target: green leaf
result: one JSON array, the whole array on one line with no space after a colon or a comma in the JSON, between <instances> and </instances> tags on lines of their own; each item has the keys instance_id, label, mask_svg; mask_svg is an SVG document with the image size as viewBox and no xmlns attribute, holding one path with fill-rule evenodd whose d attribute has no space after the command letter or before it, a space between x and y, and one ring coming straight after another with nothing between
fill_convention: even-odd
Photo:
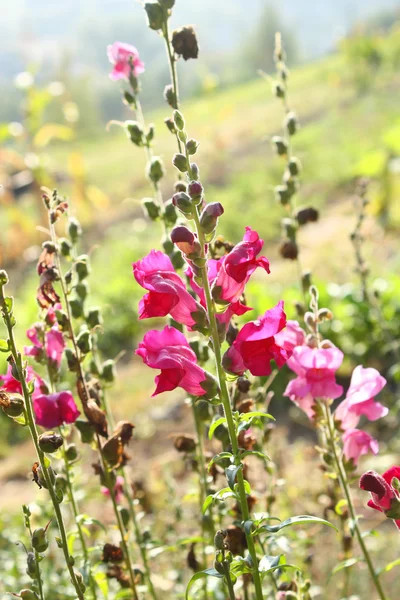
<instances>
[{"instance_id":1,"label":"green leaf","mask_svg":"<svg viewBox=\"0 0 400 600\"><path fill-rule=\"evenodd\" d=\"M0 339L0 352L9 352L9 344L8 340L6 340Z\"/></svg>"},{"instance_id":2,"label":"green leaf","mask_svg":"<svg viewBox=\"0 0 400 600\"><path fill-rule=\"evenodd\" d=\"M210 494L212 495L208 495L204 501L202 508L202 513L204 514L213 503L214 501L214 495Z\"/></svg>"},{"instance_id":3,"label":"green leaf","mask_svg":"<svg viewBox=\"0 0 400 600\"><path fill-rule=\"evenodd\" d=\"M387 564L382 570L382 572L388 572L394 568L395 567L400 565L400 559L397 559Z\"/></svg>"},{"instance_id":4,"label":"green leaf","mask_svg":"<svg viewBox=\"0 0 400 600\"><path fill-rule=\"evenodd\" d=\"M131 599L132 597L132 590L122 589L124 590L120 590L115 596L115 600L127 599L127 598Z\"/></svg>"},{"instance_id":5,"label":"green leaf","mask_svg":"<svg viewBox=\"0 0 400 600\"><path fill-rule=\"evenodd\" d=\"M326 525L338 531L338 529L331 523L323 519L314 516L306 515L301 515L292 517L278 524L273 526L269 525L265 525L259 528L259 531L266 531L270 533L277 533L282 529L296 524L313 523L318 523Z\"/></svg>"},{"instance_id":6,"label":"green leaf","mask_svg":"<svg viewBox=\"0 0 400 600\"><path fill-rule=\"evenodd\" d=\"M342 561L335 566L332 571L329 579L334 575L344 569L349 568L359 562L359 558L352 558Z\"/></svg>"},{"instance_id":7,"label":"green leaf","mask_svg":"<svg viewBox=\"0 0 400 600\"><path fill-rule=\"evenodd\" d=\"M265 461L267 462L271 460L269 456L260 451L248 450L250 451L245 451L240 455L241 457L242 458L253 455L260 458Z\"/></svg>"},{"instance_id":8,"label":"green leaf","mask_svg":"<svg viewBox=\"0 0 400 600\"><path fill-rule=\"evenodd\" d=\"M195 573L190 580L187 587L185 597L186 600L189 600L189 591L193 584L198 580L204 577L215 577L221 579L223 578L223 575L221 574L213 568L209 568L209 569Z\"/></svg>"},{"instance_id":9,"label":"green leaf","mask_svg":"<svg viewBox=\"0 0 400 600\"><path fill-rule=\"evenodd\" d=\"M103 523L102 523L97 519L85 514L82 514L77 516L77 522L83 525L90 526L95 525L99 526L105 533L107 531L106 528Z\"/></svg>"},{"instance_id":10,"label":"green leaf","mask_svg":"<svg viewBox=\"0 0 400 600\"><path fill-rule=\"evenodd\" d=\"M107 598L108 596L108 580L106 575L107 574L101 571L98 571L94 576L94 578L96 582L104 597Z\"/></svg>"},{"instance_id":11,"label":"green leaf","mask_svg":"<svg viewBox=\"0 0 400 600\"><path fill-rule=\"evenodd\" d=\"M237 576L252 572L251 566L247 560L245 558L241 557L236 557L238 558L234 559L230 565L230 572Z\"/></svg>"},{"instance_id":12,"label":"green leaf","mask_svg":"<svg viewBox=\"0 0 400 600\"><path fill-rule=\"evenodd\" d=\"M229 486L231 490L235 491L235 482L238 471L243 468L243 467L242 463L238 465L231 465L227 468L225 469L225 473Z\"/></svg>"},{"instance_id":13,"label":"green leaf","mask_svg":"<svg viewBox=\"0 0 400 600\"><path fill-rule=\"evenodd\" d=\"M224 417L220 417L220 418L213 422L210 427L208 435L209 439L211 440L215 431L221 424L226 423L226 418Z\"/></svg>"},{"instance_id":14,"label":"green leaf","mask_svg":"<svg viewBox=\"0 0 400 600\"><path fill-rule=\"evenodd\" d=\"M9 314L12 312L13 306L13 298L11 297L5 297L4 302L4 303L6 310Z\"/></svg>"},{"instance_id":15,"label":"green leaf","mask_svg":"<svg viewBox=\"0 0 400 600\"><path fill-rule=\"evenodd\" d=\"M212 465L220 461L224 460L229 459L229 460L233 458L233 454L229 452L221 452L213 457L208 465L208 469L209 471L212 466Z\"/></svg>"},{"instance_id":16,"label":"green leaf","mask_svg":"<svg viewBox=\"0 0 400 600\"><path fill-rule=\"evenodd\" d=\"M260 411L252 411L254 412L244 413L240 415L240 421L248 421L250 420L254 417L263 417L274 420L276 419L271 415L267 413Z\"/></svg>"},{"instance_id":17,"label":"green leaf","mask_svg":"<svg viewBox=\"0 0 400 600\"><path fill-rule=\"evenodd\" d=\"M265 572L265 573L277 568L280 565L281 559L283 555L273 556L264 555L259 562L259 572Z\"/></svg>"}]
</instances>

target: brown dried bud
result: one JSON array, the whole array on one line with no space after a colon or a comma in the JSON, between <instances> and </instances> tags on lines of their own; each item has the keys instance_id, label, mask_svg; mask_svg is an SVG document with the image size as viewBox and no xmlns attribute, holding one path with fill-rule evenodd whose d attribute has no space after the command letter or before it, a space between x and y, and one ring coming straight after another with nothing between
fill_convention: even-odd
<instances>
[{"instance_id":1,"label":"brown dried bud","mask_svg":"<svg viewBox=\"0 0 400 600\"><path fill-rule=\"evenodd\" d=\"M234 525L230 525L227 529L227 537L226 541L232 554L237 555L242 555L247 546L246 536L244 532L241 528Z\"/></svg>"},{"instance_id":2,"label":"brown dried bud","mask_svg":"<svg viewBox=\"0 0 400 600\"><path fill-rule=\"evenodd\" d=\"M237 386L238 390L242 393L248 393L251 387L251 381L245 377L239 377L237 381Z\"/></svg>"},{"instance_id":3,"label":"brown dried bud","mask_svg":"<svg viewBox=\"0 0 400 600\"><path fill-rule=\"evenodd\" d=\"M46 453L53 453L57 451L63 444L63 439L61 435L53 431L49 431L40 435L38 439L41 450Z\"/></svg>"},{"instance_id":4,"label":"brown dried bud","mask_svg":"<svg viewBox=\"0 0 400 600\"><path fill-rule=\"evenodd\" d=\"M238 438L238 443L240 447L245 449L248 450L252 450L254 447L257 441L256 437L252 434L246 431L243 430L239 433Z\"/></svg>"},{"instance_id":5,"label":"brown dried bud","mask_svg":"<svg viewBox=\"0 0 400 600\"><path fill-rule=\"evenodd\" d=\"M186 453L190 453L195 451L196 447L196 441L194 437L183 434L180 434L175 436L173 441L175 449L179 452Z\"/></svg>"},{"instance_id":6,"label":"brown dried bud","mask_svg":"<svg viewBox=\"0 0 400 600\"><path fill-rule=\"evenodd\" d=\"M112 435L105 443L103 447L103 454L105 459L110 467L115 468L123 466L130 457L124 452L124 446L128 444L132 437L134 426L133 424L127 421L119 421L117 424Z\"/></svg>"},{"instance_id":7,"label":"brown dried bud","mask_svg":"<svg viewBox=\"0 0 400 600\"><path fill-rule=\"evenodd\" d=\"M183 57L185 61L189 59L197 59L199 50L195 32L192 26L185 26L173 31L172 36L172 45L176 54Z\"/></svg>"},{"instance_id":8,"label":"brown dried bud","mask_svg":"<svg viewBox=\"0 0 400 600\"><path fill-rule=\"evenodd\" d=\"M237 405L237 409L241 414L246 413L252 412L254 409L254 403L253 399L249 398L243 400Z\"/></svg>"},{"instance_id":9,"label":"brown dried bud","mask_svg":"<svg viewBox=\"0 0 400 600\"><path fill-rule=\"evenodd\" d=\"M116 563L121 563L124 559L123 552L120 547L110 543L106 543L103 548L102 562L109 563L107 562Z\"/></svg>"},{"instance_id":10,"label":"brown dried bud","mask_svg":"<svg viewBox=\"0 0 400 600\"><path fill-rule=\"evenodd\" d=\"M23 413L24 409L24 401L23 397L19 394L13 393L7 393L1 390L0 391L0 405L3 410L8 416L13 417L18 417Z\"/></svg>"},{"instance_id":11,"label":"brown dried bud","mask_svg":"<svg viewBox=\"0 0 400 600\"><path fill-rule=\"evenodd\" d=\"M194 572L196 572L200 570L200 565L196 558L194 548L195 550L195 543L191 543L190 549L187 556L187 566Z\"/></svg>"},{"instance_id":12,"label":"brown dried bud","mask_svg":"<svg viewBox=\"0 0 400 600\"><path fill-rule=\"evenodd\" d=\"M298 210L296 214L296 218L299 225L305 225L306 223L319 221L318 220L319 218L319 214L318 210L312 207L309 207Z\"/></svg>"},{"instance_id":13,"label":"brown dried bud","mask_svg":"<svg viewBox=\"0 0 400 600\"><path fill-rule=\"evenodd\" d=\"M295 241L291 240L288 239L283 241L280 246L279 251L281 255L284 259L296 260L298 256L298 247Z\"/></svg>"}]
</instances>

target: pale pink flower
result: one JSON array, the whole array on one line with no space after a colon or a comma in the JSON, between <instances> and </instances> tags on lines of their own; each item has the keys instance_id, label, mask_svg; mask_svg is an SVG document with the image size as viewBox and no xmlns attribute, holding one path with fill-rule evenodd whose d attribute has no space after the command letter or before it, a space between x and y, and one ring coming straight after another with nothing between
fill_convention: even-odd
<instances>
[{"instance_id":1,"label":"pale pink flower","mask_svg":"<svg viewBox=\"0 0 400 600\"><path fill-rule=\"evenodd\" d=\"M116 478L114 489L114 495L116 503L118 504L121 502L124 492L124 479L122 476L118 475ZM104 486L101 486L101 491L105 496L110 497L110 492L108 488Z\"/></svg>"},{"instance_id":2,"label":"pale pink flower","mask_svg":"<svg viewBox=\"0 0 400 600\"><path fill-rule=\"evenodd\" d=\"M107 47L107 53L109 60L113 65L113 69L109 76L112 80L118 80L122 79L129 80L130 74L136 77L144 72L144 64L140 58L138 50L133 46L127 43L115 42Z\"/></svg>"},{"instance_id":3,"label":"pale pink flower","mask_svg":"<svg viewBox=\"0 0 400 600\"><path fill-rule=\"evenodd\" d=\"M355 466L357 465L360 457L370 452L374 454L378 454L379 448L378 441L364 431L356 429L349 429L342 435L343 447L343 454L347 460L352 460Z\"/></svg>"}]
</instances>

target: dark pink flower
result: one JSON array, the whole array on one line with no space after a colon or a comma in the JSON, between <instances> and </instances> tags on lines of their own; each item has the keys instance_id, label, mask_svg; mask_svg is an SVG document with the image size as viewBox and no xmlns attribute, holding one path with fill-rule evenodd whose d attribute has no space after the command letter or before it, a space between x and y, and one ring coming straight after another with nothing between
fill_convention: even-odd
<instances>
[{"instance_id":1,"label":"dark pink flower","mask_svg":"<svg viewBox=\"0 0 400 600\"><path fill-rule=\"evenodd\" d=\"M215 266L217 271L215 279L213 282L213 296L216 301L222 303L228 303L237 302L243 293L246 285L251 276L258 267L262 268L268 273L270 272L269 263L266 257L256 257L261 252L264 242L259 238L258 234L249 227L246 227L246 232L242 241L233 248L231 252L216 262Z\"/></svg>"},{"instance_id":2,"label":"dark pink flower","mask_svg":"<svg viewBox=\"0 0 400 600\"><path fill-rule=\"evenodd\" d=\"M11 365L8 365L7 373L4 375L0 375L0 384L6 392L22 394L22 387L20 382L15 379L12 375L12 370ZM32 367L28 366L26 370L26 380L29 382L34 381L35 388L32 397L42 394L42 389L41 389L44 384L42 379L35 373Z\"/></svg>"},{"instance_id":3,"label":"dark pink flower","mask_svg":"<svg viewBox=\"0 0 400 600\"><path fill-rule=\"evenodd\" d=\"M290 381L284 393L304 411L310 419L314 416L313 408L314 402L317 398L326 399L334 399L340 396L344 389L335 382L335 373L342 363L343 358L343 354L337 347L324 349L311 348L307 346L295 347L292 355L287 362L288 366L299 376L291 381Z\"/></svg>"},{"instance_id":4,"label":"dark pink flower","mask_svg":"<svg viewBox=\"0 0 400 600\"><path fill-rule=\"evenodd\" d=\"M271 374L271 367L270 363L273 359L279 368L283 366L291 354L281 346L277 344L275 336L286 326L286 316L283 309L283 300L273 308L265 312L265 314L256 321L249 322L243 326L232 345L225 354L223 360L225 369L232 373L242 376L247 369L255 376L265 376Z\"/></svg>"},{"instance_id":5,"label":"dark pink flower","mask_svg":"<svg viewBox=\"0 0 400 600\"><path fill-rule=\"evenodd\" d=\"M27 338L31 341L33 345L24 347L24 352L25 356L31 356L35 358L40 357L43 353L43 343L39 336L40 333L43 338L43 328L41 323L36 323L30 328L26 331Z\"/></svg>"},{"instance_id":6,"label":"dark pink flower","mask_svg":"<svg viewBox=\"0 0 400 600\"><path fill-rule=\"evenodd\" d=\"M39 395L33 397L33 406L35 414L35 419L37 424L49 429L61 426L63 424L74 423L80 414L78 410L71 392L66 391L56 393L47 395L43 394Z\"/></svg>"},{"instance_id":7,"label":"dark pink flower","mask_svg":"<svg viewBox=\"0 0 400 600\"><path fill-rule=\"evenodd\" d=\"M56 313L57 310L62 310L62 306L61 303L57 303L53 306L50 306L47 311L47 313L45 317L45 321L51 326L55 324L57 322Z\"/></svg>"},{"instance_id":8,"label":"dark pink flower","mask_svg":"<svg viewBox=\"0 0 400 600\"><path fill-rule=\"evenodd\" d=\"M367 433L361 430L355 429L348 429L343 435L342 439L343 443L343 452L346 459L354 461L352 462L357 466L360 456L370 453L377 454L379 450L379 446L377 440L373 438Z\"/></svg>"},{"instance_id":9,"label":"dark pink flower","mask_svg":"<svg viewBox=\"0 0 400 600\"><path fill-rule=\"evenodd\" d=\"M149 291L139 303L139 319L165 316L169 314L178 322L191 328L199 324L204 325L206 321L206 314L203 308L191 295L187 290L185 284L181 278L175 271L169 257L161 252L153 250L145 258L133 264L133 271L136 281L144 288Z\"/></svg>"},{"instance_id":10,"label":"dark pink flower","mask_svg":"<svg viewBox=\"0 0 400 600\"><path fill-rule=\"evenodd\" d=\"M113 80L118 80L122 79L129 80L131 72L135 78L136 77L144 72L144 64L141 60L137 49L133 46L129 44L120 42L115 42L115 43L107 47L107 53L109 60L114 66L112 71L108 76Z\"/></svg>"},{"instance_id":11,"label":"dark pink flower","mask_svg":"<svg viewBox=\"0 0 400 600\"><path fill-rule=\"evenodd\" d=\"M65 343L63 335L61 331L59 330L57 325L55 325L46 333L45 338L46 342L45 343L47 357L56 364L57 368L60 368L62 358L65 347Z\"/></svg>"},{"instance_id":12,"label":"dark pink flower","mask_svg":"<svg viewBox=\"0 0 400 600\"><path fill-rule=\"evenodd\" d=\"M196 356L184 335L175 328L168 326L161 331L153 330L146 333L136 352L149 367L162 370L160 374L155 378L156 388L153 396L165 391L171 391L177 387L181 387L190 394L199 397L209 395L214 396L217 391L213 377L198 366Z\"/></svg>"},{"instance_id":13,"label":"dark pink flower","mask_svg":"<svg viewBox=\"0 0 400 600\"><path fill-rule=\"evenodd\" d=\"M364 368L360 365L354 369L351 380L350 386L347 392L345 400L341 402L335 412L335 419L341 422L341 429L353 428L357 426L361 415L366 416L369 420L374 421L388 414L388 408L375 401L375 397L383 388L386 384L386 379L380 375L376 369L372 368Z\"/></svg>"},{"instance_id":14,"label":"dark pink flower","mask_svg":"<svg viewBox=\"0 0 400 600\"><path fill-rule=\"evenodd\" d=\"M292 352L295 347L304 345L305 341L305 332L300 326L298 322L294 320L288 320L285 328L277 334L275 338L278 345L282 346L286 350Z\"/></svg>"},{"instance_id":15,"label":"dark pink flower","mask_svg":"<svg viewBox=\"0 0 400 600\"><path fill-rule=\"evenodd\" d=\"M114 489L114 494L116 503L118 504L121 502L124 492L124 479L122 476L118 475L116 478ZM108 488L104 486L101 486L101 491L105 496L110 497L110 492Z\"/></svg>"},{"instance_id":16,"label":"dark pink flower","mask_svg":"<svg viewBox=\"0 0 400 600\"><path fill-rule=\"evenodd\" d=\"M400 529L400 497L398 489L393 486L392 482L394 478L400 480L400 466L393 466L381 475L372 470L365 473L361 476L359 484L361 489L370 492L372 498L368 502L368 506L383 513L389 518L393 519L398 529Z\"/></svg>"}]
</instances>

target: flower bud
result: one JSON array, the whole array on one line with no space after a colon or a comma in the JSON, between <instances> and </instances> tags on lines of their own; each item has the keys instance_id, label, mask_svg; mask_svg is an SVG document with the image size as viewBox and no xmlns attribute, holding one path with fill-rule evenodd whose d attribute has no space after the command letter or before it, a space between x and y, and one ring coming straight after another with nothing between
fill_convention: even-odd
<instances>
[{"instance_id":1,"label":"flower bud","mask_svg":"<svg viewBox=\"0 0 400 600\"><path fill-rule=\"evenodd\" d=\"M295 113L291 111L286 116L284 124L289 134L289 135L293 135L297 132L298 128L298 122L297 117Z\"/></svg>"},{"instance_id":2,"label":"flower bud","mask_svg":"<svg viewBox=\"0 0 400 600\"><path fill-rule=\"evenodd\" d=\"M137 121L129 120L130 121L125 121L124 125L128 136L135 145L139 146L143 146L143 139L144 133L142 128Z\"/></svg>"},{"instance_id":3,"label":"flower bud","mask_svg":"<svg viewBox=\"0 0 400 600\"><path fill-rule=\"evenodd\" d=\"M144 7L147 15L148 25L151 29L156 30L161 30L162 26L165 21L165 13L162 6L157 2L153 2L147 1L149 2L145 2Z\"/></svg>"},{"instance_id":4,"label":"flower bud","mask_svg":"<svg viewBox=\"0 0 400 600\"><path fill-rule=\"evenodd\" d=\"M128 527L130 519L130 515L129 511L126 507L120 506L118 506L118 511L120 514L125 530L128 531Z\"/></svg>"},{"instance_id":5,"label":"flower bud","mask_svg":"<svg viewBox=\"0 0 400 600\"><path fill-rule=\"evenodd\" d=\"M187 184L183 181L179 180L174 183L174 191L177 192L187 192Z\"/></svg>"},{"instance_id":6,"label":"flower bud","mask_svg":"<svg viewBox=\"0 0 400 600\"><path fill-rule=\"evenodd\" d=\"M296 231L296 227L292 219L288 218L284 218L283 220L282 218L282 225L285 235L291 240L295 240Z\"/></svg>"},{"instance_id":7,"label":"flower bud","mask_svg":"<svg viewBox=\"0 0 400 600\"><path fill-rule=\"evenodd\" d=\"M326 320L332 320L333 318L333 314L329 309L325 308L322 308L318 310L318 321L321 322L325 321Z\"/></svg>"},{"instance_id":8,"label":"flower bud","mask_svg":"<svg viewBox=\"0 0 400 600\"><path fill-rule=\"evenodd\" d=\"M149 144L154 138L155 132L155 127L153 123L151 123L148 128L147 134L146 135L146 139Z\"/></svg>"},{"instance_id":9,"label":"flower bud","mask_svg":"<svg viewBox=\"0 0 400 600\"><path fill-rule=\"evenodd\" d=\"M224 546L226 535L227 537L227 532L224 530L218 530L215 535L214 538L214 545L217 550L224 550L225 546Z\"/></svg>"},{"instance_id":10,"label":"flower bud","mask_svg":"<svg viewBox=\"0 0 400 600\"><path fill-rule=\"evenodd\" d=\"M204 422L208 422L210 419L210 415L209 404L207 401L203 400L198 400L195 405L195 407L196 413L199 419Z\"/></svg>"},{"instance_id":11,"label":"flower bud","mask_svg":"<svg viewBox=\"0 0 400 600\"><path fill-rule=\"evenodd\" d=\"M199 180L200 176L200 173L198 165L195 163L190 163L190 174L192 179L195 180Z\"/></svg>"},{"instance_id":12,"label":"flower bud","mask_svg":"<svg viewBox=\"0 0 400 600\"><path fill-rule=\"evenodd\" d=\"M78 242L79 239L82 235L82 230L81 226L79 222L76 218L72 217L70 217L68 221L67 228L68 236L70 237L71 241L74 245Z\"/></svg>"},{"instance_id":13,"label":"flower bud","mask_svg":"<svg viewBox=\"0 0 400 600\"><path fill-rule=\"evenodd\" d=\"M48 542L46 534L46 528L36 528L32 534L31 543L32 541L32 546L38 553L42 553L46 551L48 547Z\"/></svg>"},{"instance_id":14,"label":"flower bud","mask_svg":"<svg viewBox=\"0 0 400 600\"><path fill-rule=\"evenodd\" d=\"M66 476L62 474L57 474L55 479L55 483L54 485L57 493L60 494L64 494L66 491L68 486L68 482Z\"/></svg>"},{"instance_id":15,"label":"flower bud","mask_svg":"<svg viewBox=\"0 0 400 600\"><path fill-rule=\"evenodd\" d=\"M0 285L3 286L7 285L9 281L7 272L4 270L0 270Z\"/></svg>"},{"instance_id":16,"label":"flower bud","mask_svg":"<svg viewBox=\"0 0 400 600\"><path fill-rule=\"evenodd\" d=\"M78 296L82 301L86 299L87 296L89 291L89 287L87 282L85 281L81 281L75 286L75 290Z\"/></svg>"},{"instance_id":17,"label":"flower bud","mask_svg":"<svg viewBox=\"0 0 400 600\"><path fill-rule=\"evenodd\" d=\"M187 172L188 169L186 156L180 153L176 153L174 156L172 161L174 166L181 172Z\"/></svg>"},{"instance_id":18,"label":"flower bud","mask_svg":"<svg viewBox=\"0 0 400 600\"><path fill-rule=\"evenodd\" d=\"M183 226L178 226L173 229L171 233L171 240L184 254L189 256L193 254L199 255L201 251L201 247L198 241L193 234L187 227Z\"/></svg>"},{"instance_id":19,"label":"flower bud","mask_svg":"<svg viewBox=\"0 0 400 600\"><path fill-rule=\"evenodd\" d=\"M123 95L125 103L128 105L133 105L134 107L136 103L135 98L130 92L126 91L125 91Z\"/></svg>"},{"instance_id":20,"label":"flower bud","mask_svg":"<svg viewBox=\"0 0 400 600\"><path fill-rule=\"evenodd\" d=\"M224 212L223 206L219 202L215 202L206 205L200 216L200 225L204 233L208 234L212 233L215 229L217 225L218 219Z\"/></svg>"},{"instance_id":21,"label":"flower bud","mask_svg":"<svg viewBox=\"0 0 400 600\"><path fill-rule=\"evenodd\" d=\"M177 132L175 125L172 119L173 118L167 118L163 120L168 129L172 134L176 134Z\"/></svg>"},{"instance_id":22,"label":"flower bud","mask_svg":"<svg viewBox=\"0 0 400 600\"><path fill-rule=\"evenodd\" d=\"M172 263L175 270L179 270L180 269L184 266L185 262L181 252L179 251L174 251L169 257Z\"/></svg>"},{"instance_id":23,"label":"flower bud","mask_svg":"<svg viewBox=\"0 0 400 600\"><path fill-rule=\"evenodd\" d=\"M282 137L278 136L275 136L272 138L272 142L278 155L282 156L287 154L288 150L288 146L286 142Z\"/></svg>"},{"instance_id":24,"label":"flower bud","mask_svg":"<svg viewBox=\"0 0 400 600\"><path fill-rule=\"evenodd\" d=\"M79 368L79 362L76 356L74 351L70 348L65 348L64 353L67 361L68 369L69 371L74 372L78 372Z\"/></svg>"},{"instance_id":25,"label":"flower bud","mask_svg":"<svg viewBox=\"0 0 400 600\"><path fill-rule=\"evenodd\" d=\"M82 317L84 313L84 309L83 304L81 299L77 298L71 298L69 302L72 315L74 319L77 319Z\"/></svg>"},{"instance_id":26,"label":"flower bud","mask_svg":"<svg viewBox=\"0 0 400 600\"><path fill-rule=\"evenodd\" d=\"M250 380L244 377L239 377L236 383L238 390L242 393L248 393L251 387L251 384Z\"/></svg>"},{"instance_id":27,"label":"flower bud","mask_svg":"<svg viewBox=\"0 0 400 600\"><path fill-rule=\"evenodd\" d=\"M172 201L172 199L170 199L165 203L164 208L164 222L170 225L174 225L178 219L178 215L175 207Z\"/></svg>"},{"instance_id":28,"label":"flower bud","mask_svg":"<svg viewBox=\"0 0 400 600\"><path fill-rule=\"evenodd\" d=\"M298 247L295 241L293 240L287 239L282 242L280 246L279 251L282 257L286 259L295 260L297 259L298 253Z\"/></svg>"},{"instance_id":29,"label":"flower bud","mask_svg":"<svg viewBox=\"0 0 400 600\"><path fill-rule=\"evenodd\" d=\"M103 324L103 320L101 312L101 309L97 307L90 308L86 316L86 321L89 327L92 329Z\"/></svg>"},{"instance_id":30,"label":"flower bud","mask_svg":"<svg viewBox=\"0 0 400 600\"><path fill-rule=\"evenodd\" d=\"M203 188L202 184L198 181L193 180L188 184L187 191L190 196L196 205L200 204L202 199L203 193Z\"/></svg>"},{"instance_id":31,"label":"flower bud","mask_svg":"<svg viewBox=\"0 0 400 600\"><path fill-rule=\"evenodd\" d=\"M116 376L115 369L115 363L111 358L103 363L101 370L101 377L105 382L110 383L114 382Z\"/></svg>"},{"instance_id":32,"label":"flower bud","mask_svg":"<svg viewBox=\"0 0 400 600\"><path fill-rule=\"evenodd\" d=\"M59 241L60 250L61 254L65 257L70 257L71 255L72 244L69 240L65 238L61 238Z\"/></svg>"},{"instance_id":33,"label":"flower bud","mask_svg":"<svg viewBox=\"0 0 400 600\"><path fill-rule=\"evenodd\" d=\"M206 379L200 382L200 386L204 389L204 397L210 399L217 395L219 391L218 381L214 376L205 371Z\"/></svg>"},{"instance_id":34,"label":"flower bud","mask_svg":"<svg viewBox=\"0 0 400 600\"><path fill-rule=\"evenodd\" d=\"M36 579L37 575L37 564L35 556L36 555L32 552L28 552L27 555L27 567L26 572L28 576L32 579Z\"/></svg>"},{"instance_id":35,"label":"flower bud","mask_svg":"<svg viewBox=\"0 0 400 600\"><path fill-rule=\"evenodd\" d=\"M182 114L179 110L175 109L173 112L173 119L176 127L178 131L184 131L185 127L185 122L184 118Z\"/></svg>"},{"instance_id":36,"label":"flower bud","mask_svg":"<svg viewBox=\"0 0 400 600\"><path fill-rule=\"evenodd\" d=\"M172 36L172 45L176 54L183 57L185 61L189 59L197 59L199 50L196 35L193 27L189 26L185 26L173 31Z\"/></svg>"},{"instance_id":37,"label":"flower bud","mask_svg":"<svg viewBox=\"0 0 400 600\"><path fill-rule=\"evenodd\" d=\"M91 351L92 347L92 341L90 332L87 330L82 330L77 337L76 342L78 347L82 353L83 354L87 354Z\"/></svg>"},{"instance_id":38,"label":"flower bud","mask_svg":"<svg viewBox=\"0 0 400 600\"><path fill-rule=\"evenodd\" d=\"M296 218L299 224L299 225L303 225L309 222L315 222L318 220L319 216L319 211L312 207L308 207L303 209L298 210L296 214Z\"/></svg>"},{"instance_id":39,"label":"flower bud","mask_svg":"<svg viewBox=\"0 0 400 600\"><path fill-rule=\"evenodd\" d=\"M167 84L164 90L164 97L167 103L173 108L175 108L176 104L176 98L173 87L171 84Z\"/></svg>"},{"instance_id":40,"label":"flower bud","mask_svg":"<svg viewBox=\"0 0 400 600\"><path fill-rule=\"evenodd\" d=\"M308 290L312 284L312 275L311 271L304 271L306 272L302 273L301 280L302 278L302 286L304 291L308 291Z\"/></svg>"},{"instance_id":41,"label":"flower bud","mask_svg":"<svg viewBox=\"0 0 400 600\"><path fill-rule=\"evenodd\" d=\"M197 150L198 150L199 144L194 138L190 138L186 143L186 148L187 152L189 155L193 155L196 154Z\"/></svg>"},{"instance_id":42,"label":"flower bud","mask_svg":"<svg viewBox=\"0 0 400 600\"><path fill-rule=\"evenodd\" d=\"M174 245L170 238L166 235L161 240L162 247L165 253L168 255L172 253L174 249Z\"/></svg>"},{"instance_id":43,"label":"flower bud","mask_svg":"<svg viewBox=\"0 0 400 600\"><path fill-rule=\"evenodd\" d=\"M0 405L3 409L4 413L13 418L18 417L24 412L24 401L23 397L19 394L15 393L5 393L0 390Z\"/></svg>"},{"instance_id":44,"label":"flower bud","mask_svg":"<svg viewBox=\"0 0 400 600\"><path fill-rule=\"evenodd\" d=\"M159 218L160 212L160 208L158 204L156 203L154 199L150 198L145 198L143 199L142 199L141 203L144 209L145 215L149 217L149 218L154 221Z\"/></svg>"},{"instance_id":45,"label":"flower bud","mask_svg":"<svg viewBox=\"0 0 400 600\"><path fill-rule=\"evenodd\" d=\"M194 437L182 434L175 436L174 441L174 446L177 451L181 453L193 453L196 449L196 442Z\"/></svg>"},{"instance_id":46,"label":"flower bud","mask_svg":"<svg viewBox=\"0 0 400 600\"><path fill-rule=\"evenodd\" d=\"M147 175L150 180L154 183L158 183L165 173L164 167L162 162L159 157L153 157L147 166Z\"/></svg>"},{"instance_id":47,"label":"flower bud","mask_svg":"<svg viewBox=\"0 0 400 600\"><path fill-rule=\"evenodd\" d=\"M285 185L280 185L275 187L275 196L277 200L282 206L286 206L290 201L291 195L287 186Z\"/></svg>"},{"instance_id":48,"label":"flower bud","mask_svg":"<svg viewBox=\"0 0 400 600\"><path fill-rule=\"evenodd\" d=\"M76 260L74 267L80 281L84 280L89 275L90 271L90 266L89 257L86 255L80 255Z\"/></svg>"},{"instance_id":49,"label":"flower bud","mask_svg":"<svg viewBox=\"0 0 400 600\"><path fill-rule=\"evenodd\" d=\"M94 435L94 431L90 423L89 422L84 420L78 419L75 423L75 425L79 432L81 437L81 441L84 443L88 443L89 444L93 441Z\"/></svg>"},{"instance_id":50,"label":"flower bud","mask_svg":"<svg viewBox=\"0 0 400 600\"><path fill-rule=\"evenodd\" d=\"M63 444L63 439L61 435L53 431L49 431L40 435L38 439L39 442L39 446L43 452L48 453L53 453L57 451Z\"/></svg>"},{"instance_id":51,"label":"flower bud","mask_svg":"<svg viewBox=\"0 0 400 600\"><path fill-rule=\"evenodd\" d=\"M274 93L278 98L284 98L285 96L285 90L281 83L277 82L273 83Z\"/></svg>"},{"instance_id":52,"label":"flower bud","mask_svg":"<svg viewBox=\"0 0 400 600\"><path fill-rule=\"evenodd\" d=\"M301 170L301 165L300 161L296 157L292 157L288 163L288 169L290 173L293 176L298 176Z\"/></svg>"},{"instance_id":53,"label":"flower bud","mask_svg":"<svg viewBox=\"0 0 400 600\"><path fill-rule=\"evenodd\" d=\"M193 205L190 196L184 192L179 192L173 195L172 200L173 204L186 216L192 216L193 212Z\"/></svg>"},{"instance_id":54,"label":"flower bud","mask_svg":"<svg viewBox=\"0 0 400 600\"><path fill-rule=\"evenodd\" d=\"M78 453L77 448L75 444L69 444L65 450L65 454L69 462L71 462L75 461L78 457Z\"/></svg>"}]
</instances>

